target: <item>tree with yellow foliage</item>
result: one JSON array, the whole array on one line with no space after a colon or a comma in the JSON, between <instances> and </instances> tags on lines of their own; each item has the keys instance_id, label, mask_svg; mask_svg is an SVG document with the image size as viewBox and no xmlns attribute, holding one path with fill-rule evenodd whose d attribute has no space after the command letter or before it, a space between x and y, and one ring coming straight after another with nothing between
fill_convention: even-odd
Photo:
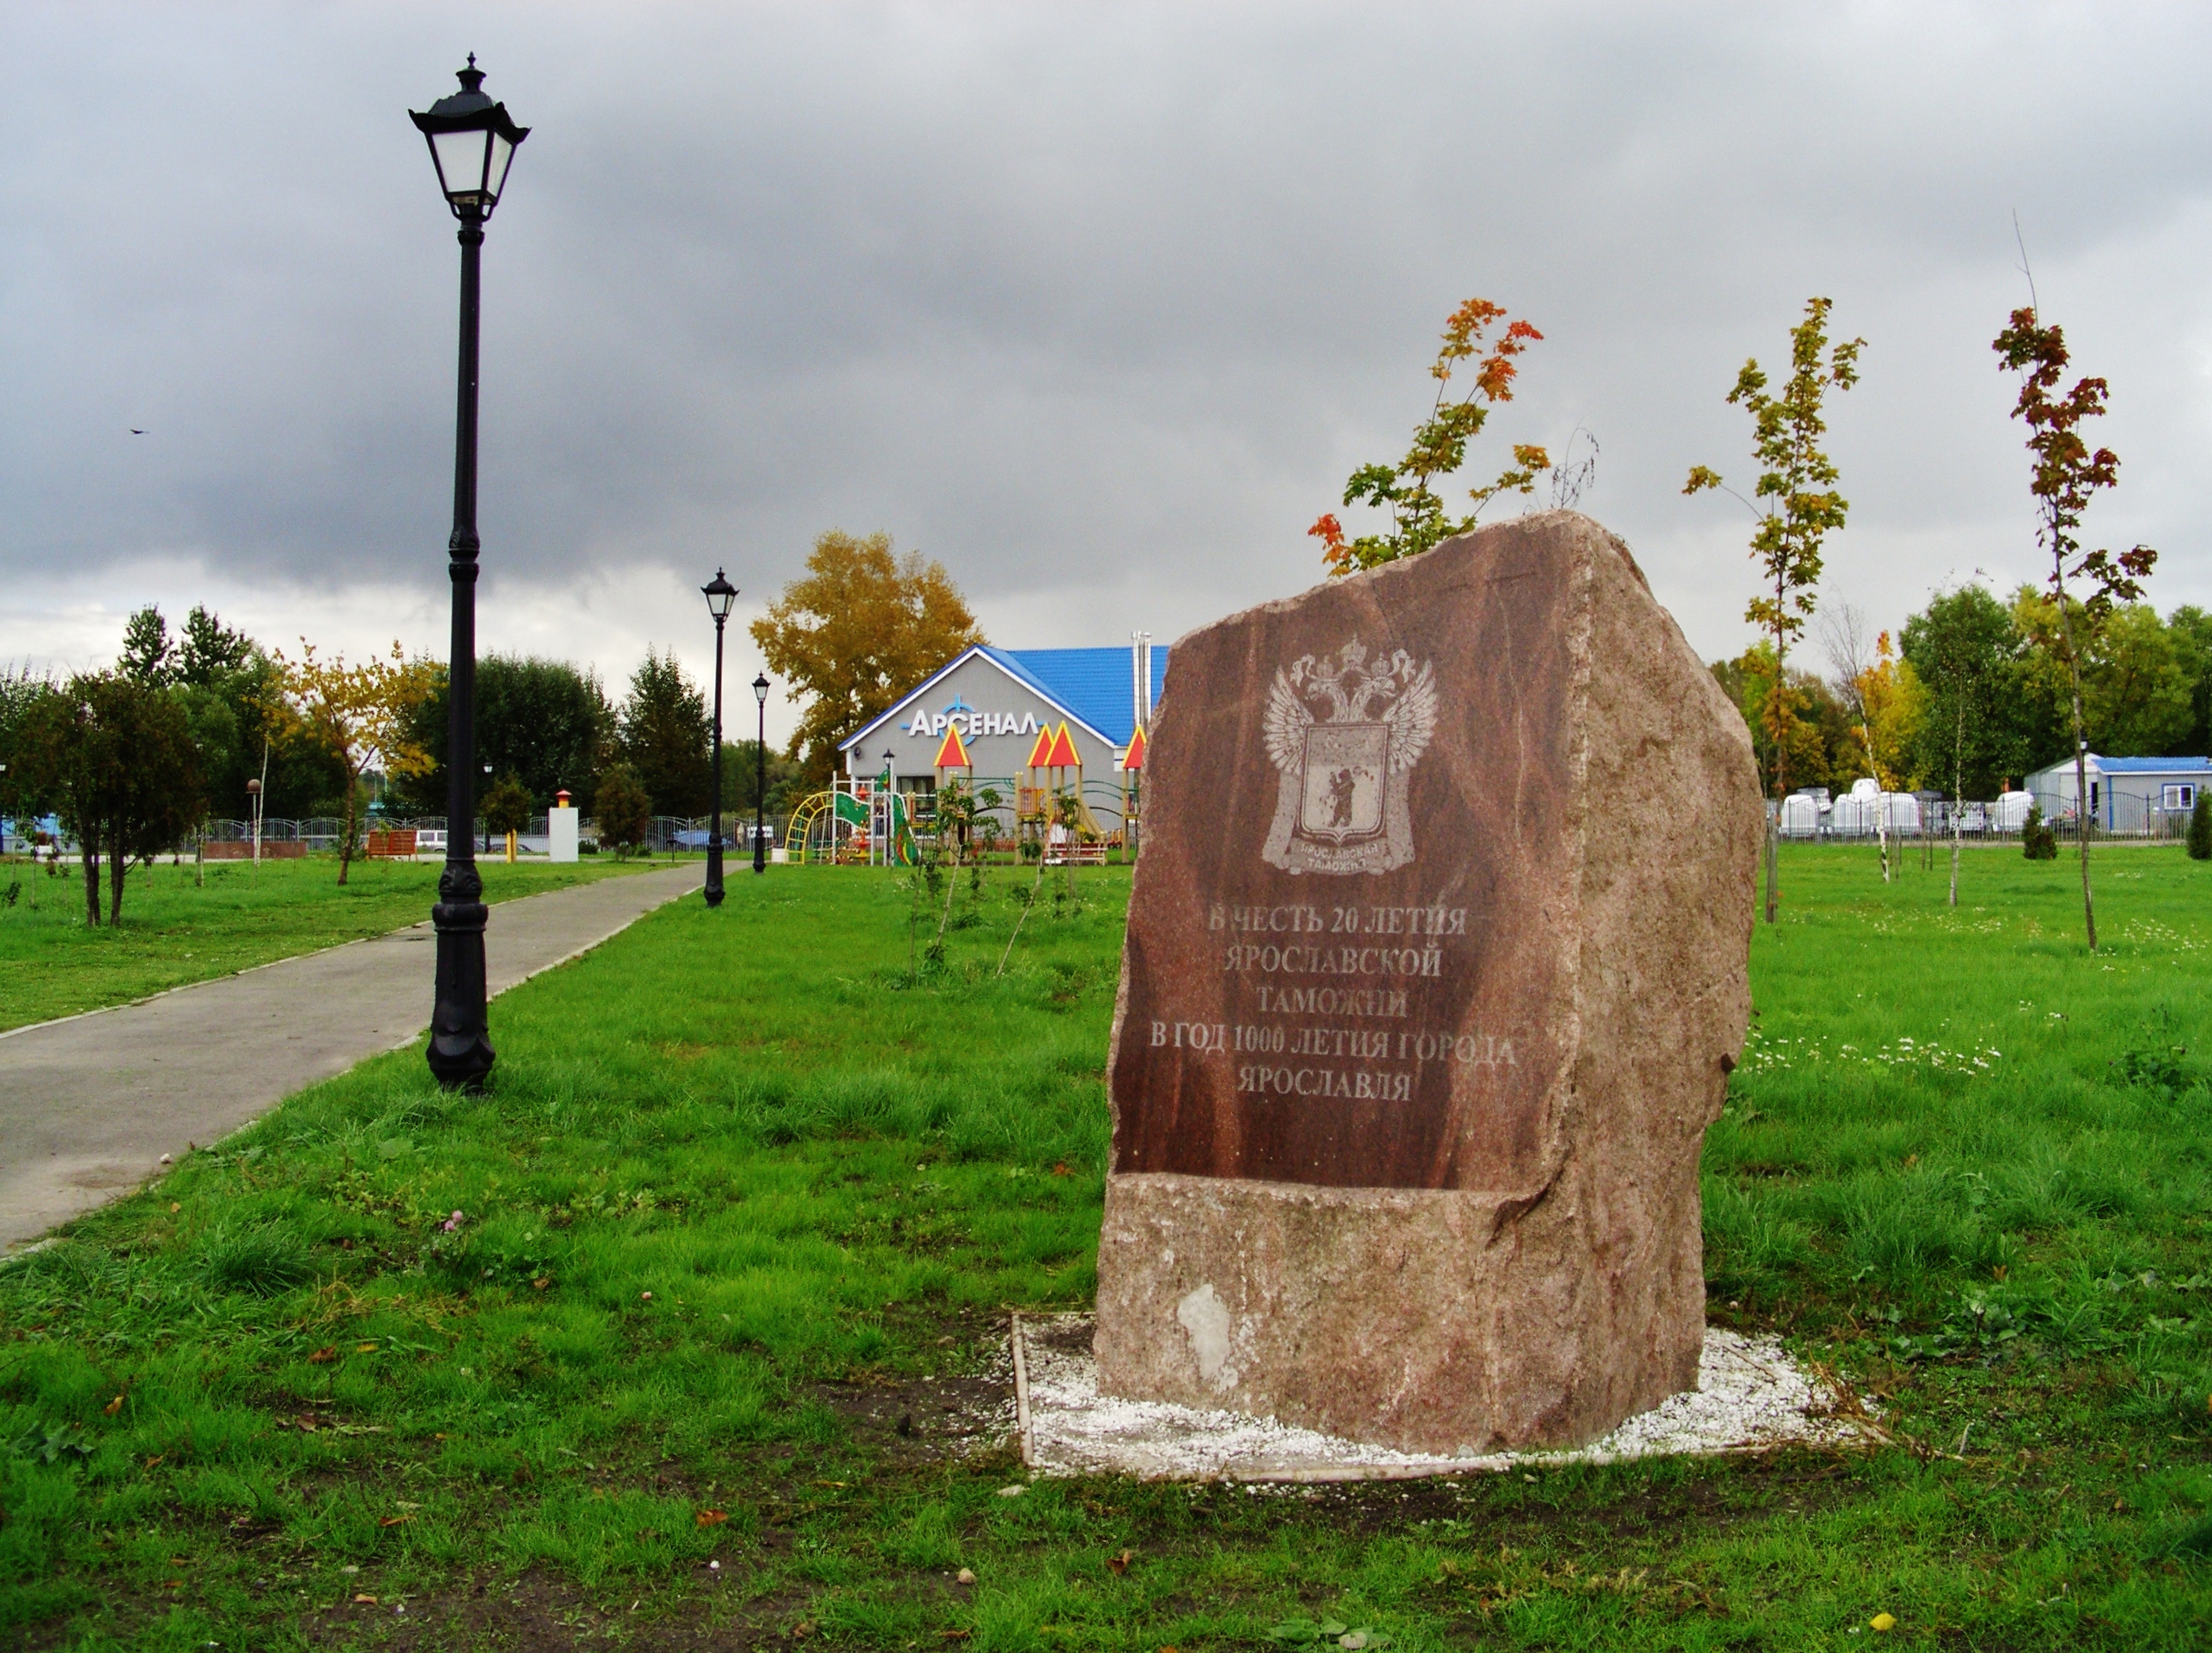
<instances>
[{"instance_id":1,"label":"tree with yellow foliage","mask_svg":"<svg viewBox=\"0 0 2212 1653\"><path fill-rule=\"evenodd\" d=\"M1871 651L1865 642L1864 616L1847 604L1823 619L1822 636L1835 677L1835 689L1849 713L1860 754L1882 793L1903 790L1910 778L1910 749L1924 715L1927 698L1925 687L1909 662L1897 657L1887 630L1880 632ZM1886 802L1877 802L1876 820L1883 882L1889 883L1892 874Z\"/></svg>"},{"instance_id":2,"label":"tree with yellow foliage","mask_svg":"<svg viewBox=\"0 0 2212 1653\"><path fill-rule=\"evenodd\" d=\"M1916 777L1911 771L1911 749L1923 717L1926 701L1926 688L1909 662L1897 656L1888 631L1878 634L1875 662L1858 675L1853 697L1860 709L1861 736L1869 767L1885 791L1904 791Z\"/></svg>"},{"instance_id":3,"label":"tree with yellow foliage","mask_svg":"<svg viewBox=\"0 0 2212 1653\"><path fill-rule=\"evenodd\" d=\"M943 565L914 551L898 558L887 532L860 537L834 529L820 535L806 563L806 576L790 583L749 629L771 670L795 684L807 700L788 750L809 781L826 786L835 769L837 744L968 647L985 641L970 609Z\"/></svg>"},{"instance_id":4,"label":"tree with yellow foliage","mask_svg":"<svg viewBox=\"0 0 2212 1653\"><path fill-rule=\"evenodd\" d=\"M433 662L406 661L395 640L388 660L373 658L349 667L341 655L319 660L316 647L302 639L302 655L296 662L278 651L279 700L271 709L280 728L325 747L343 765L346 776L345 831L340 848L339 885L346 885L358 840L360 780L374 767L394 777L421 774L433 766L432 755L408 737L409 715L438 687L438 675ZM471 822L448 822L448 831L469 832Z\"/></svg>"}]
</instances>

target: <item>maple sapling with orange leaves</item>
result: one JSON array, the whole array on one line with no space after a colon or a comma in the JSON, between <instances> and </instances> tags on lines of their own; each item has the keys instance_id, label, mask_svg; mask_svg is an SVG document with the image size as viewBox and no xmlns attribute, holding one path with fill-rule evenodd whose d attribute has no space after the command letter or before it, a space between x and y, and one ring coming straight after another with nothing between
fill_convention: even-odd
<instances>
[{"instance_id":1,"label":"maple sapling with orange leaves","mask_svg":"<svg viewBox=\"0 0 2212 1653\"><path fill-rule=\"evenodd\" d=\"M1469 491L1475 509L1464 517L1452 517L1430 482L1456 474L1465 461L1468 444L1483 428L1494 405L1512 399L1517 357L1544 336L1527 320L1508 319L1504 306L1471 297L1450 316L1438 354L1430 371L1438 385L1431 414L1416 430L1408 454L1394 467L1376 464L1361 466L1347 479L1343 504L1366 504L1388 509L1392 531L1347 539L1336 515L1325 512L1307 532L1323 541L1325 565L1334 577L1424 552L1448 537L1472 530L1485 505L1502 492L1533 493L1537 478L1552 466L1544 447L1516 444L1511 464L1491 483ZM1485 350L1467 390L1455 398L1450 392L1456 366ZM1491 325L1504 319L1507 325L1493 341L1487 341Z\"/></svg>"}]
</instances>

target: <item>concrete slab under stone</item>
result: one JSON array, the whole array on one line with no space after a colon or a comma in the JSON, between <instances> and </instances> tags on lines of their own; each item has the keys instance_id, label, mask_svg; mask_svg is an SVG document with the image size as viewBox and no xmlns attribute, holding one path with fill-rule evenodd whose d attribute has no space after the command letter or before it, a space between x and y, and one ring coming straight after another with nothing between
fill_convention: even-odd
<instances>
[{"instance_id":1,"label":"concrete slab under stone","mask_svg":"<svg viewBox=\"0 0 2212 1653\"><path fill-rule=\"evenodd\" d=\"M1835 1449L1872 1445L1884 1439L1876 1422L1838 1410L1837 1397L1787 1353L1777 1339L1708 1327L1695 1389L1675 1394L1586 1446L1566 1452L1504 1452L1465 1457L1399 1452L1240 1413L1103 1395L1090 1346L1096 1322L1091 1315L1017 1316L1012 1334L1023 1460L1033 1471L1047 1476L1116 1474L1146 1479L1313 1483L1413 1478L1660 1457L1754 1453L1801 1446Z\"/></svg>"},{"instance_id":2,"label":"concrete slab under stone","mask_svg":"<svg viewBox=\"0 0 2212 1653\"><path fill-rule=\"evenodd\" d=\"M137 1187L194 1143L203 1147L250 1122L291 1093L344 1071L366 1057L411 1044L429 1023L434 977L435 937L428 924L277 962L123 1005L0 1034L0 1248L10 1248ZM486 935L488 989L494 996L597 945L648 912L698 887L704 869L688 864L494 904Z\"/></svg>"}]
</instances>

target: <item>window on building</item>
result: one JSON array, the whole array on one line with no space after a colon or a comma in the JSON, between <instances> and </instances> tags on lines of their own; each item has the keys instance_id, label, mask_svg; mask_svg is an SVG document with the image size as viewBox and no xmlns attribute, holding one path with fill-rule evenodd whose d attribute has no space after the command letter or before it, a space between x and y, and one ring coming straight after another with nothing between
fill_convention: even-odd
<instances>
[{"instance_id":1,"label":"window on building","mask_svg":"<svg viewBox=\"0 0 2212 1653\"><path fill-rule=\"evenodd\" d=\"M2192 810L2195 807L2196 787L2191 784L2166 784L2162 787L2162 807L2168 810Z\"/></svg>"}]
</instances>

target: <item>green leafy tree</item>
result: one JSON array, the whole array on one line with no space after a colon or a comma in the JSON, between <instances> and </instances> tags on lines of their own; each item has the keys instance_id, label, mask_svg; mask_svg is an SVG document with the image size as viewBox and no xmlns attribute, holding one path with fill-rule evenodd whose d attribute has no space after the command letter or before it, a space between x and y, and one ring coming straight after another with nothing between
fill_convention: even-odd
<instances>
[{"instance_id":1,"label":"green leafy tree","mask_svg":"<svg viewBox=\"0 0 2212 1653\"><path fill-rule=\"evenodd\" d=\"M2092 635L2104 625L2117 604L2138 602L2157 553L2140 544L2116 556L2104 548L2084 553L2078 540L2081 519L2096 492L2117 485L2119 457L2107 447L2090 450L2081 431L2085 422L2105 413L2110 386L2102 378L2083 377L2064 395L2052 396L2070 361L2060 326L2042 326L2034 306L2016 309L1991 346L2006 369L2021 373L2023 383L2013 414L2028 426L2027 445L2032 457L2031 491L2038 510L2038 541L2051 560L2044 588L2057 607L2058 641L2068 675L2071 731L2077 782L2080 863L2086 937L2090 952L2097 948L2090 858L2093 824L2087 803L2085 717L2083 688L2084 630ZM2070 603L2069 579L2085 586L2078 625Z\"/></svg>"},{"instance_id":2,"label":"green leafy tree","mask_svg":"<svg viewBox=\"0 0 2212 1653\"><path fill-rule=\"evenodd\" d=\"M2091 634L2084 676L2084 714L2092 748L2117 756L2155 756L2180 751L2191 729L2194 683L2191 640L2176 635L2147 603L2117 606Z\"/></svg>"},{"instance_id":3,"label":"green leafy tree","mask_svg":"<svg viewBox=\"0 0 2212 1653\"><path fill-rule=\"evenodd\" d=\"M23 781L25 774L17 749L18 732L35 701L56 691L49 675L33 672L27 664L0 668L0 814L12 815L27 807Z\"/></svg>"},{"instance_id":4,"label":"green leafy tree","mask_svg":"<svg viewBox=\"0 0 2212 1653\"><path fill-rule=\"evenodd\" d=\"M480 811L488 831L503 835L525 831L533 814L533 801L530 792L512 773L500 775L481 800Z\"/></svg>"},{"instance_id":5,"label":"green leafy tree","mask_svg":"<svg viewBox=\"0 0 2212 1653\"><path fill-rule=\"evenodd\" d=\"M634 770L626 764L619 763L609 767L600 776L596 807L595 825L599 842L613 846L619 857L626 857L648 837L653 802Z\"/></svg>"},{"instance_id":6,"label":"green leafy tree","mask_svg":"<svg viewBox=\"0 0 2212 1653\"><path fill-rule=\"evenodd\" d=\"M703 691L687 676L672 651L665 655L650 651L634 674L619 715L619 740L622 757L648 793L655 813L687 817L705 813L709 806L711 789L712 725Z\"/></svg>"},{"instance_id":7,"label":"green leafy tree","mask_svg":"<svg viewBox=\"0 0 2212 1653\"><path fill-rule=\"evenodd\" d=\"M1915 774L1944 777L1956 799L1992 799L2011 777L2025 775L2043 749L2038 737L2048 719L2036 705L2026 658L2027 641L2007 607L1984 587L1970 583L1936 596L1920 613L1908 617L1901 631L1901 654L1920 680L1927 698L1909 761Z\"/></svg>"},{"instance_id":8,"label":"green leafy tree","mask_svg":"<svg viewBox=\"0 0 2212 1653\"><path fill-rule=\"evenodd\" d=\"M597 774L616 741L616 719L596 674L563 660L492 654L477 661L476 745L479 761L515 775L539 808L549 807L555 794L565 788L580 811L592 812ZM410 739L431 756L431 768L405 780L397 790L404 806L423 814L443 814L447 807L445 767L449 720L446 669L438 666L430 692L410 721Z\"/></svg>"},{"instance_id":9,"label":"green leafy tree","mask_svg":"<svg viewBox=\"0 0 2212 1653\"><path fill-rule=\"evenodd\" d=\"M760 800L760 813L771 816L787 813L793 794L804 784L798 762L770 747L764 754L757 741L745 740L723 743L722 765L725 809L734 815L751 819ZM760 784L761 770L765 769L765 793Z\"/></svg>"},{"instance_id":10,"label":"green leafy tree","mask_svg":"<svg viewBox=\"0 0 2212 1653\"><path fill-rule=\"evenodd\" d=\"M2212 755L2212 614L2193 605L2181 605L2168 616L2168 627L2176 641L2190 682L2189 727L2171 754Z\"/></svg>"},{"instance_id":11,"label":"green leafy tree","mask_svg":"<svg viewBox=\"0 0 2212 1653\"><path fill-rule=\"evenodd\" d=\"M119 672L81 674L59 689L34 698L18 726L11 774L21 766L18 785L30 806L56 811L65 831L77 840L83 871L89 926L101 925L101 867L108 869L109 925L120 920L128 866L174 845L204 811L196 754L183 708L172 693Z\"/></svg>"},{"instance_id":12,"label":"green leafy tree","mask_svg":"<svg viewBox=\"0 0 2212 1653\"><path fill-rule=\"evenodd\" d=\"M153 688L165 687L174 679L175 649L168 636L167 623L157 606L149 605L134 613L127 622L117 670L130 680Z\"/></svg>"},{"instance_id":13,"label":"green leafy tree","mask_svg":"<svg viewBox=\"0 0 2212 1653\"><path fill-rule=\"evenodd\" d=\"M1486 504L1503 492L1530 494L1552 464L1543 446L1516 445L1512 462L1495 480L1469 491L1473 510L1454 517L1431 484L1455 476L1465 464L1468 445L1483 429L1494 406L1511 399L1518 356L1544 336L1525 319L1509 319L1506 308L1482 298L1470 298L1448 318L1439 352L1429 372L1438 384L1430 416L1417 427L1406 455L1395 465L1372 464L1356 469L1346 484L1342 504L1364 504L1388 510L1390 531L1348 539L1334 513L1324 513L1307 532L1323 542L1323 558L1330 576L1340 576L1427 550L1449 537L1472 530ZM1485 351L1466 387L1455 397L1451 385L1457 367ZM1488 337L1493 323L1507 322L1494 341ZM1570 491L1578 496L1587 475Z\"/></svg>"},{"instance_id":14,"label":"green leafy tree","mask_svg":"<svg viewBox=\"0 0 2212 1653\"><path fill-rule=\"evenodd\" d=\"M2212 859L2212 794L2200 787L2190 816L2186 839L2188 853L2193 859L2200 860Z\"/></svg>"},{"instance_id":15,"label":"green leafy tree","mask_svg":"<svg viewBox=\"0 0 2212 1653\"><path fill-rule=\"evenodd\" d=\"M1748 359L1726 400L1744 406L1754 418L1754 457L1761 469L1751 498L1729 487L1719 473L1702 464L1691 468L1682 491L1687 496L1713 488L1728 492L1746 505L1755 519L1750 553L1762 572L1762 589L1747 606L1746 620L1765 633L1779 671L1787 669L1789 649L1814 610L1826 537L1845 525L1849 504L1834 487L1840 474L1820 444L1827 431L1822 412L1828 390L1847 391L1856 384L1863 338L1828 346L1827 322L1833 301L1816 296L1807 302L1805 319L1791 331L1791 372L1779 397L1769 392L1768 377L1755 359ZM1765 917L1774 924L1779 906L1776 840L1780 801L1788 794L1788 743L1776 733L1770 770L1777 810L1770 814L1767 844ZM1785 701L1773 701L1775 716L1783 715Z\"/></svg>"},{"instance_id":16,"label":"green leafy tree","mask_svg":"<svg viewBox=\"0 0 2212 1653\"><path fill-rule=\"evenodd\" d=\"M247 780L266 780L265 811L273 817L293 817L316 813L320 801L341 795L346 785L344 767L323 746L288 729L276 709L282 698L283 675L276 662L246 634L227 627L201 604L190 609L172 656L171 678L194 730L213 812L237 819L248 813Z\"/></svg>"},{"instance_id":17,"label":"green leafy tree","mask_svg":"<svg viewBox=\"0 0 2212 1653\"><path fill-rule=\"evenodd\" d=\"M1778 712L1772 705L1777 675L1771 646L1761 642L1734 659L1715 662L1709 668L1745 719L1762 774L1773 767L1777 732L1788 747L1787 770L1801 786L1846 788L1860 771L1858 741L1849 711L1824 679L1795 667L1781 675L1785 703Z\"/></svg>"},{"instance_id":18,"label":"green leafy tree","mask_svg":"<svg viewBox=\"0 0 2212 1653\"><path fill-rule=\"evenodd\" d=\"M2006 716L2009 686L2017 685L2020 639L2010 613L1983 587L1970 583L1936 596L1921 614L1908 617L1901 635L1902 658L1923 687L1924 704L1909 759L1916 774L1945 778L1954 806L1967 796L1992 796L2001 779L2027 769L2026 753L2013 721ZM1963 812L1953 807L1949 905L1958 906Z\"/></svg>"},{"instance_id":19,"label":"green leafy tree","mask_svg":"<svg viewBox=\"0 0 2212 1653\"><path fill-rule=\"evenodd\" d=\"M943 565L914 551L898 558L887 532L859 537L834 529L820 535L807 559L806 576L791 583L749 629L770 670L790 682L802 698L801 717L787 748L811 787L826 786L837 766L837 745L967 648L985 641L972 614Z\"/></svg>"},{"instance_id":20,"label":"green leafy tree","mask_svg":"<svg viewBox=\"0 0 2212 1653\"><path fill-rule=\"evenodd\" d=\"M189 611L174 659L174 680L190 686L215 687L232 675L249 671L263 655L247 635L227 627L201 605L196 605Z\"/></svg>"},{"instance_id":21,"label":"green leafy tree","mask_svg":"<svg viewBox=\"0 0 2212 1653\"><path fill-rule=\"evenodd\" d=\"M265 813L275 819L343 811L347 780L344 766L318 741L309 738L280 715L284 675L273 659L244 633L226 626L202 605L195 605L174 639L158 608L149 605L133 615L126 627L118 670L131 680L176 691L190 725L209 808L234 819L247 813L247 780L266 780Z\"/></svg>"}]
</instances>

